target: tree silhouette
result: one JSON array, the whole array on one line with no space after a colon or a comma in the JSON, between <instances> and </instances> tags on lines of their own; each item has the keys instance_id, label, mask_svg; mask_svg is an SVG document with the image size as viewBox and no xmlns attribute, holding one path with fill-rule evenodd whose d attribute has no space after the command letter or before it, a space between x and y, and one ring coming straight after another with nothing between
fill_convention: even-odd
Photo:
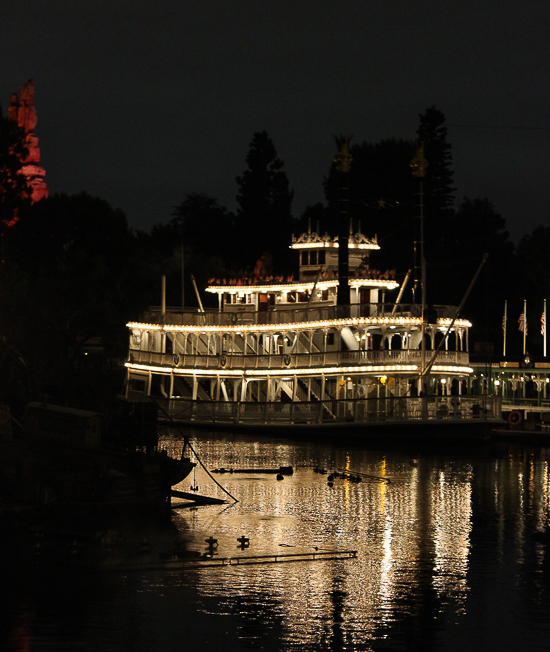
<instances>
[{"instance_id":1,"label":"tree silhouette","mask_svg":"<svg viewBox=\"0 0 550 652\"><path fill-rule=\"evenodd\" d=\"M446 259L440 258L431 268L431 278L440 280L431 295L431 302L438 303L459 304L485 253L489 256L464 308L464 315L473 322L472 341L493 341L497 348L502 340L502 320L504 301L512 296L517 274L514 262L514 246L505 227L505 220L487 199L478 198L474 199L464 198L449 224L449 243L445 251Z\"/></svg>"},{"instance_id":2,"label":"tree silhouette","mask_svg":"<svg viewBox=\"0 0 550 652\"><path fill-rule=\"evenodd\" d=\"M423 144L425 158L428 163L422 185L423 192L424 240L424 252L427 263L427 280L426 295L429 303L450 303L454 300L448 297L455 295L455 288L459 294L460 289L448 284L451 277L439 274L438 269L448 265L452 247L455 209L454 208L454 196L451 146L447 141L447 129L445 125L445 115L433 105L419 116L419 126L417 131L418 141ZM419 201L420 181L417 180L415 215L419 214ZM418 232L415 237L419 239Z\"/></svg>"},{"instance_id":3,"label":"tree silhouette","mask_svg":"<svg viewBox=\"0 0 550 652\"><path fill-rule=\"evenodd\" d=\"M447 141L447 129L445 125L445 115L434 106L432 106L419 116L420 122L417 132L418 138L425 145L425 157L428 162L425 179L425 214L430 223L447 218L451 218L454 212L454 190L453 183L454 173L451 167L452 163L451 145Z\"/></svg>"},{"instance_id":4,"label":"tree silhouette","mask_svg":"<svg viewBox=\"0 0 550 652\"><path fill-rule=\"evenodd\" d=\"M410 170L410 162L415 152L410 142L402 139L386 139L376 143L362 142L351 146L350 151L353 158L348 176L349 190L349 212L355 231L361 222L361 232L370 237L377 236L382 251L373 253L371 264L380 268L395 267L397 263L403 276L412 265L413 251L413 237L415 182ZM333 164L324 182L325 195L327 200L326 221L321 226L322 231L326 229L333 236L337 234L338 208L337 204L338 192L338 178ZM316 213L321 214L318 208Z\"/></svg>"},{"instance_id":5,"label":"tree silhouette","mask_svg":"<svg viewBox=\"0 0 550 652\"><path fill-rule=\"evenodd\" d=\"M92 338L100 338L106 356L124 356L127 348L127 334L125 325L129 319L136 318L145 306L142 302L148 266L136 254L136 241L122 212L111 207L106 201L81 193L77 195L53 195L34 204L5 238L6 243L5 262L0 267L0 280L3 290L0 296L0 331L29 363L39 386L53 388L65 400L76 391L78 375L84 362L83 350Z\"/></svg>"},{"instance_id":6,"label":"tree silhouette","mask_svg":"<svg viewBox=\"0 0 550 652\"><path fill-rule=\"evenodd\" d=\"M201 193L187 193L184 200L174 209L174 218L171 222L175 228L181 242L192 252L198 255L211 257L216 256L229 262L229 258L232 253L232 244L231 240L233 233L232 229L234 217L227 209L219 204L218 200Z\"/></svg>"},{"instance_id":7,"label":"tree silhouette","mask_svg":"<svg viewBox=\"0 0 550 652\"><path fill-rule=\"evenodd\" d=\"M252 266L266 248L273 257L276 269L283 271L292 263L288 254L293 225L291 210L293 192L290 188L288 178L283 169L284 164L278 157L273 143L265 130L253 135L246 161L248 167L236 180L238 185L236 225L238 236L246 257L247 264Z\"/></svg>"}]
</instances>

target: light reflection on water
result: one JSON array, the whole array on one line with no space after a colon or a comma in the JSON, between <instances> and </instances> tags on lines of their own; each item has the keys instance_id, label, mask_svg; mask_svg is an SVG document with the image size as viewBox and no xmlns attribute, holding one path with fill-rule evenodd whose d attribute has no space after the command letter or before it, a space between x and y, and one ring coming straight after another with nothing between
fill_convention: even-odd
<instances>
[{"instance_id":1,"label":"light reflection on water","mask_svg":"<svg viewBox=\"0 0 550 652\"><path fill-rule=\"evenodd\" d=\"M217 557L268 555L325 550L358 550L358 559L103 575L71 579L67 591L86 592L88 602L77 619L84 631L84 642L63 620L61 607L34 605L34 615L28 615L31 645L9 650L118 649L140 652L212 649L315 650L421 650L550 649L549 563L546 538L534 534L549 528L549 450L539 446L487 445L449 450L403 450L380 447L369 451L342 442L332 445L203 433L197 433L191 442L207 468L294 468L295 474L277 482L275 475L221 474L214 476L239 502L234 504L179 510L172 521L189 550L206 551L205 539L211 536L218 540ZM176 488L185 491L197 483L201 494L223 498L224 494L201 469ZM389 479L390 483L364 477L359 484L337 478L329 488L326 474L316 473L313 468L338 469ZM175 456L181 452L181 437L167 429L162 445ZM239 550L237 539L243 535L250 538L250 548ZM53 644L63 636L68 637L65 647Z\"/></svg>"},{"instance_id":2,"label":"light reflection on water","mask_svg":"<svg viewBox=\"0 0 550 652\"><path fill-rule=\"evenodd\" d=\"M299 552L318 548L359 550L358 560L241 569L227 574L205 569L197 578L197 590L211 596L246 594L248 600L260 604L267 594L276 600L266 611L275 611L283 626L282 646L307 649L376 649L384 639L393 637L408 649L407 636L436 637L422 649L452 649L461 647L459 631L480 636L476 614L469 615L469 604L478 600L489 617L505 599L501 589L511 590L507 572L518 577L529 554L535 581L529 600L538 599L543 613L548 615L547 584L543 587L536 574L541 572L547 546L533 542L530 535L548 526L548 464L545 449L495 451L487 456L479 449L467 453L421 454L416 458L398 452L368 451L341 447L214 437L208 441L196 441L197 451L208 467L245 468L294 465L295 475L279 483L272 477L230 474L216 476L241 502L207 520L202 515L182 513L175 523L197 547L210 535L219 540L219 556L237 555L236 538L244 534L252 539L248 554L274 554L283 545ZM510 627L489 619L483 624L484 636L503 637L504 650L514 641L526 643L527 621ZM340 468L391 479L391 484L367 480L357 484L337 479L330 489L325 476L314 472L313 467ZM200 492L221 497L219 489L203 475ZM481 575L498 581L472 596ZM509 558L506 547L513 544L513 558ZM494 512L487 521L487 510L494 506ZM474 526L479 530L477 536L471 537ZM508 628L510 639L501 635ZM490 548L491 559L483 558ZM496 606L484 605L488 599ZM471 549L475 540L479 549Z\"/></svg>"}]
</instances>

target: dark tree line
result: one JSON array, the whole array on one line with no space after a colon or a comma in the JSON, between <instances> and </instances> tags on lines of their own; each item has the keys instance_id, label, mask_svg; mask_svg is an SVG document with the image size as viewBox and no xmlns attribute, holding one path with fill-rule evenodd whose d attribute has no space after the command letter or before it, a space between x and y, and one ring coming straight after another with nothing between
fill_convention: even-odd
<instances>
[{"instance_id":1,"label":"dark tree line","mask_svg":"<svg viewBox=\"0 0 550 652\"><path fill-rule=\"evenodd\" d=\"M245 161L246 167L236 180L236 211L230 211L215 198L189 190L166 222L155 225L149 233L131 231L126 216L103 200L82 193L72 196L58 193L31 206L23 175L19 174L22 136L8 121L0 117L0 336L27 361L36 379L37 392L54 394L60 401L92 407L95 399L85 395L90 383L90 363L85 354L91 342L99 342L105 359L126 356L128 320L137 319L146 306L160 304L160 275L167 275L168 304L182 304L182 259L184 263L185 305L198 305L190 275L194 275L205 306L212 298L202 291L209 278L232 278L251 271L263 253L276 274L296 273L297 257L289 248L291 236L310 228L335 235L338 231L338 186L334 165L327 161L327 174L320 184L325 200L307 207L300 217L292 214L293 190L272 140L264 130L253 135ZM503 218L486 198L464 198L456 203L451 154L443 114L433 106L421 115L415 139L388 139L375 143L352 141L351 152L353 159L349 173L350 215L354 227L369 236L376 234L382 251L374 253L370 263L379 269L396 268L399 282L415 263L413 241L418 239L419 183L410 170L417 146L422 141L428 165L423 183L425 252L427 263L427 303L458 305L485 252L490 256L463 311L473 322L470 349L476 341L492 343L497 354L501 349L504 300L509 300L509 353L520 353L521 340L516 321L525 298L533 308L529 311L532 355L540 353L542 338L536 338L542 300L548 296L550 225L541 225L514 247ZM402 301L412 301L410 286Z\"/></svg>"}]
</instances>

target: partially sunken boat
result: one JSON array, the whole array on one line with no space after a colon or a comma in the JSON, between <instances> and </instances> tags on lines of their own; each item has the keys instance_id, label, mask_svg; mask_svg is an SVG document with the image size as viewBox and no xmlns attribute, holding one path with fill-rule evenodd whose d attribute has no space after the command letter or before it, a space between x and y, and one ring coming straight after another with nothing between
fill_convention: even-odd
<instances>
[{"instance_id":1,"label":"partially sunken boat","mask_svg":"<svg viewBox=\"0 0 550 652\"><path fill-rule=\"evenodd\" d=\"M402 304L395 277L395 271L379 271L370 265L370 254L380 249L376 236L368 237L359 230L352 232L349 226L337 237L310 231L292 239L291 247L299 256L299 279L267 276L260 260L250 278L211 279L205 291L218 296L218 309L187 309L161 306L149 308L142 321L129 323L130 339L126 396L131 401L155 400L171 418L180 422L229 426L325 428L391 424L467 423L501 419L499 396L471 396L468 333L472 323L458 316L457 307L440 305L426 308L425 303Z\"/></svg>"},{"instance_id":2,"label":"partially sunken boat","mask_svg":"<svg viewBox=\"0 0 550 652\"><path fill-rule=\"evenodd\" d=\"M109 511L117 507L127 510L130 506L158 508L169 507L171 487L180 483L196 466L186 455L185 445L180 459L172 458L157 448L155 412L154 434L149 427L140 429L144 424L142 409L136 419L118 424L118 437L107 435L104 416L99 413L36 402L27 403L23 417L22 429L17 438L5 435L1 438L3 459L0 468L2 495L10 505L29 506L47 506L51 508ZM131 437L123 430L127 426L133 430Z\"/></svg>"}]
</instances>

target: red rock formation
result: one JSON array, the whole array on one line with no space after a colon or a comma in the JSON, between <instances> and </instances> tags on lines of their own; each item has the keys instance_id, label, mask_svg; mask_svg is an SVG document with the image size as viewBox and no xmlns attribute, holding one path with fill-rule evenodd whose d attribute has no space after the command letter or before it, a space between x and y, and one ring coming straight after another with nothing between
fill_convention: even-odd
<instances>
[{"instance_id":1,"label":"red rock formation","mask_svg":"<svg viewBox=\"0 0 550 652\"><path fill-rule=\"evenodd\" d=\"M25 145L29 153L22 161L23 165L22 172L27 178L29 184L32 189L31 200L35 202L48 196L48 188L44 179L45 169L38 165L40 161L40 150L38 146L38 138L34 132L37 122L37 115L34 102L35 90L35 81L31 79L21 87L19 94L14 93L11 97L7 117L18 124L26 132Z\"/></svg>"}]
</instances>

